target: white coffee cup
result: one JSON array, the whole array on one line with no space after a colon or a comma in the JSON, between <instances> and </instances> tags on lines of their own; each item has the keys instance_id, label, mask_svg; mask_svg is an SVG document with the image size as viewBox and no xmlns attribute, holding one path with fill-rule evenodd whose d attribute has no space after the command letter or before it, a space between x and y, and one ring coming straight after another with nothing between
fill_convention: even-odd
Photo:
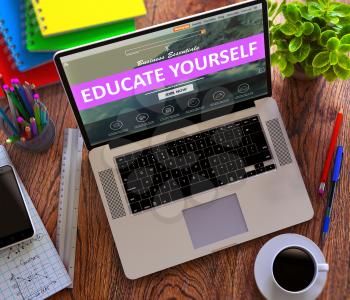
<instances>
[{"instance_id":1,"label":"white coffee cup","mask_svg":"<svg viewBox=\"0 0 350 300\"><path fill-rule=\"evenodd\" d=\"M292 246L286 247L280 250L280 252L276 253L272 261L271 268L272 269L270 269L274 284L285 293L296 295L304 293L313 288L313 285L317 282L318 276L319 276L321 272L328 272L329 270L329 265L326 263L318 263L315 257L312 252L308 250L308 248L299 245L297 246ZM301 251L307 255L312 260L313 266L313 277L309 284L306 287L296 291L292 291L280 285L280 283L276 280L275 275L273 269L273 267L276 261L276 258L282 253L287 251L285 250L291 250L289 249L293 249ZM290 278L291 281L294 278ZM302 276L302 274L299 275Z\"/></svg>"},{"instance_id":2,"label":"white coffee cup","mask_svg":"<svg viewBox=\"0 0 350 300\"><path fill-rule=\"evenodd\" d=\"M296 234L283 234L270 239L260 250L255 261L254 272L255 280L260 291L264 297L270 300L305 300L316 299L320 294L325 286L329 267L320 248L311 240L303 236ZM291 279L296 278L295 285L290 288L288 275L292 275L299 274L298 271L303 269L296 268L294 272L287 274L281 273L276 273L276 268L274 271L274 265L277 259L282 259L279 255L284 254L290 249L300 250L301 259L304 259L313 269L309 268L305 281L301 281L304 285L298 285L299 281L297 276L291 277ZM293 260L287 260L287 264L278 266L282 270L289 267ZM283 274L279 278L278 274ZM299 265L302 265L299 260Z\"/></svg>"}]
</instances>

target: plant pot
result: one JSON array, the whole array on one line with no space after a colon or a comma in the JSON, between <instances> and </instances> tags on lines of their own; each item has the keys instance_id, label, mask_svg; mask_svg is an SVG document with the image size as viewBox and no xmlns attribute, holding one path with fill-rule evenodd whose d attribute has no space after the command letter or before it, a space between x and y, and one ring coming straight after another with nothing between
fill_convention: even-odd
<instances>
[{"instance_id":1,"label":"plant pot","mask_svg":"<svg viewBox=\"0 0 350 300\"><path fill-rule=\"evenodd\" d=\"M315 77L311 77L306 74L305 73L303 69L300 65L301 64L295 64L294 67L294 72L292 76L294 78L298 80L305 81L310 81L315 79L319 77L320 76Z\"/></svg>"}]
</instances>

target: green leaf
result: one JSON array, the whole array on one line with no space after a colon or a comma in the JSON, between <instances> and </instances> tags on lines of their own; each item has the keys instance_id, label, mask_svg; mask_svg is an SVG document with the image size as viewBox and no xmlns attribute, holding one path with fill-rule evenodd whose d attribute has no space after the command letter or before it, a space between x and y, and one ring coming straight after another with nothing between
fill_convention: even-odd
<instances>
[{"instance_id":1,"label":"green leaf","mask_svg":"<svg viewBox=\"0 0 350 300\"><path fill-rule=\"evenodd\" d=\"M279 56L277 52L276 52L272 54L271 55L271 65L274 66L278 65Z\"/></svg>"},{"instance_id":2,"label":"green leaf","mask_svg":"<svg viewBox=\"0 0 350 300\"><path fill-rule=\"evenodd\" d=\"M311 21L313 18L313 16L308 13L308 10L307 6L303 6L299 8L300 13L303 18L309 21Z\"/></svg>"},{"instance_id":3,"label":"green leaf","mask_svg":"<svg viewBox=\"0 0 350 300\"><path fill-rule=\"evenodd\" d=\"M339 37L342 37L347 34L350 33L350 24L343 26L340 31L339 33Z\"/></svg>"},{"instance_id":4,"label":"green leaf","mask_svg":"<svg viewBox=\"0 0 350 300\"><path fill-rule=\"evenodd\" d=\"M292 4L287 4L286 7L285 12L285 16L287 20L294 23L294 22L299 21L301 17L298 7L294 4L290 3Z\"/></svg>"},{"instance_id":5,"label":"green leaf","mask_svg":"<svg viewBox=\"0 0 350 300\"><path fill-rule=\"evenodd\" d=\"M334 65L338 63L338 56L336 52L337 51L333 51L329 53L329 59L330 65Z\"/></svg>"},{"instance_id":6,"label":"green leaf","mask_svg":"<svg viewBox=\"0 0 350 300\"><path fill-rule=\"evenodd\" d=\"M278 40L277 39L276 44L278 51L287 51L288 49L288 43L284 41L280 40Z\"/></svg>"},{"instance_id":7,"label":"green leaf","mask_svg":"<svg viewBox=\"0 0 350 300\"><path fill-rule=\"evenodd\" d=\"M290 52L295 52L301 47L302 43L302 38L300 37L296 37L294 38L290 41L289 46L288 48Z\"/></svg>"},{"instance_id":8,"label":"green leaf","mask_svg":"<svg viewBox=\"0 0 350 300\"><path fill-rule=\"evenodd\" d=\"M288 52L286 57L288 62L293 63L291 64L295 64L299 61L298 60L293 53Z\"/></svg>"},{"instance_id":9,"label":"green leaf","mask_svg":"<svg viewBox=\"0 0 350 300\"><path fill-rule=\"evenodd\" d=\"M313 67L309 65L305 65L307 66L304 66L304 70L305 74L309 76L309 77L313 77L315 76L313 72Z\"/></svg>"},{"instance_id":10,"label":"green leaf","mask_svg":"<svg viewBox=\"0 0 350 300\"><path fill-rule=\"evenodd\" d=\"M303 23L303 33L307 36L311 35L314 30L314 25L310 22L307 22Z\"/></svg>"},{"instance_id":11,"label":"green leaf","mask_svg":"<svg viewBox=\"0 0 350 300\"><path fill-rule=\"evenodd\" d=\"M340 41L342 45L343 44L350 44L350 34L347 34L343 36Z\"/></svg>"},{"instance_id":12,"label":"green leaf","mask_svg":"<svg viewBox=\"0 0 350 300\"><path fill-rule=\"evenodd\" d=\"M349 70L350 70L350 59L347 55L343 54L339 54L338 57L338 65L344 69Z\"/></svg>"},{"instance_id":13,"label":"green leaf","mask_svg":"<svg viewBox=\"0 0 350 300\"><path fill-rule=\"evenodd\" d=\"M311 39L313 40L317 40L319 39L321 34L321 30L318 24L317 23L313 23L314 29L311 35Z\"/></svg>"},{"instance_id":14,"label":"green leaf","mask_svg":"<svg viewBox=\"0 0 350 300\"><path fill-rule=\"evenodd\" d=\"M296 33L297 29L297 28L294 24L288 22L284 23L280 28L280 31L284 34L288 36L293 35Z\"/></svg>"},{"instance_id":15,"label":"green leaf","mask_svg":"<svg viewBox=\"0 0 350 300\"><path fill-rule=\"evenodd\" d=\"M313 72L314 76L318 76L327 71L330 67L330 65L328 64L320 68L313 68Z\"/></svg>"},{"instance_id":16,"label":"green leaf","mask_svg":"<svg viewBox=\"0 0 350 300\"><path fill-rule=\"evenodd\" d=\"M316 17L321 16L322 14L322 8L319 4L314 2L310 2L309 4L308 2L308 13L313 16Z\"/></svg>"},{"instance_id":17,"label":"green leaf","mask_svg":"<svg viewBox=\"0 0 350 300\"><path fill-rule=\"evenodd\" d=\"M312 66L315 68L320 68L328 64L329 62L329 53L328 51L324 51L319 53L318 53L315 57L312 62Z\"/></svg>"},{"instance_id":18,"label":"green leaf","mask_svg":"<svg viewBox=\"0 0 350 300\"><path fill-rule=\"evenodd\" d=\"M333 14L339 17L345 17L350 15L350 6L346 4L337 2L338 3L332 3L330 6L332 14Z\"/></svg>"},{"instance_id":19,"label":"green leaf","mask_svg":"<svg viewBox=\"0 0 350 300\"><path fill-rule=\"evenodd\" d=\"M299 50L294 53L295 56L299 63L305 60L308 56L310 52L310 44L306 43L307 44L302 44L302 45Z\"/></svg>"},{"instance_id":20,"label":"green leaf","mask_svg":"<svg viewBox=\"0 0 350 300\"><path fill-rule=\"evenodd\" d=\"M324 76L326 80L330 82L335 80L337 79L337 75L334 73L333 68L329 68L324 74L323 72L323 76Z\"/></svg>"},{"instance_id":21,"label":"green leaf","mask_svg":"<svg viewBox=\"0 0 350 300\"><path fill-rule=\"evenodd\" d=\"M280 54L278 62L278 66L280 70L281 71L282 71L286 68L287 64L287 61L285 56L281 55Z\"/></svg>"},{"instance_id":22,"label":"green leaf","mask_svg":"<svg viewBox=\"0 0 350 300\"><path fill-rule=\"evenodd\" d=\"M273 2L269 7L268 12L269 17L273 16L278 6L278 3L277 2Z\"/></svg>"},{"instance_id":23,"label":"green leaf","mask_svg":"<svg viewBox=\"0 0 350 300\"><path fill-rule=\"evenodd\" d=\"M336 66L333 66L333 70L336 75L341 79L346 80L350 78L350 70L347 70L338 65L334 65Z\"/></svg>"},{"instance_id":24,"label":"green leaf","mask_svg":"<svg viewBox=\"0 0 350 300\"><path fill-rule=\"evenodd\" d=\"M321 33L320 42L322 46L326 46L328 40L333 37L336 37L336 32L335 32L332 30L327 30Z\"/></svg>"},{"instance_id":25,"label":"green leaf","mask_svg":"<svg viewBox=\"0 0 350 300\"><path fill-rule=\"evenodd\" d=\"M337 51L338 49L338 52L345 53L350 52L350 44L342 44L338 47Z\"/></svg>"},{"instance_id":26,"label":"green leaf","mask_svg":"<svg viewBox=\"0 0 350 300\"><path fill-rule=\"evenodd\" d=\"M339 47L340 43L339 39L335 37L330 38L327 42L327 46L326 44L328 50L332 51L337 49Z\"/></svg>"},{"instance_id":27,"label":"green leaf","mask_svg":"<svg viewBox=\"0 0 350 300\"><path fill-rule=\"evenodd\" d=\"M289 77L293 75L294 71L294 65L290 63L288 63L285 69L281 72L284 77Z\"/></svg>"}]
</instances>

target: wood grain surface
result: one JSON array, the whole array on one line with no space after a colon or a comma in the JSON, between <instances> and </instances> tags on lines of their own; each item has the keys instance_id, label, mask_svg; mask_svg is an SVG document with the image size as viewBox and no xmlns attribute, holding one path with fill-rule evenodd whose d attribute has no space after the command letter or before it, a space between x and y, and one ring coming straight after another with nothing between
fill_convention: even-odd
<instances>
[{"instance_id":1,"label":"wood grain surface","mask_svg":"<svg viewBox=\"0 0 350 300\"><path fill-rule=\"evenodd\" d=\"M284 230L151 275L131 282L124 276L122 268L87 156L87 150L84 151L80 197L75 277L73 290L65 290L55 295L52 299L262 299L253 278L253 267L255 258L262 245L278 234L290 232L305 235L319 244L322 219L325 209L325 198L320 198L316 193L321 172L332 130L332 125L338 110L342 107L344 111L344 124L340 140L345 148L345 158L341 180L337 191L330 233L324 251L330 270L327 285L319 299L349 299L350 291L350 187L349 183L350 157L347 153L350 149L350 82L339 81L330 84L321 79L311 81L283 80L277 71L273 69L273 96L277 101L284 121L315 211L315 216L311 221ZM56 126L56 140L49 152L39 155L25 152L12 146L6 146L13 161L53 241L55 241L61 160L64 128L77 126L62 87L57 85L42 89L40 92ZM147 0L148 15L140 18L137 23L140 28L201 12L233 3L233 1L217 0ZM5 143L5 136L0 132L0 142Z\"/></svg>"}]
</instances>

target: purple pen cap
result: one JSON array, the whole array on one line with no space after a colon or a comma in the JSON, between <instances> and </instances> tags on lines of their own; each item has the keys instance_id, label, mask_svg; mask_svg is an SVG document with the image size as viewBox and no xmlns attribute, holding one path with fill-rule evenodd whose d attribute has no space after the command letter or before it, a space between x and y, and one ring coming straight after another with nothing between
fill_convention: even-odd
<instances>
[{"instance_id":1,"label":"purple pen cap","mask_svg":"<svg viewBox=\"0 0 350 300\"><path fill-rule=\"evenodd\" d=\"M33 96L33 97L35 100L39 100L40 98L39 94L35 93Z\"/></svg>"},{"instance_id":2,"label":"purple pen cap","mask_svg":"<svg viewBox=\"0 0 350 300\"><path fill-rule=\"evenodd\" d=\"M4 85L3 86L4 91L5 90L9 90L9 86L6 84Z\"/></svg>"},{"instance_id":3,"label":"purple pen cap","mask_svg":"<svg viewBox=\"0 0 350 300\"><path fill-rule=\"evenodd\" d=\"M14 88L12 87L10 87L10 91L13 92L14 92Z\"/></svg>"},{"instance_id":4,"label":"purple pen cap","mask_svg":"<svg viewBox=\"0 0 350 300\"><path fill-rule=\"evenodd\" d=\"M20 82L21 81L17 78L13 78L12 80L11 78L11 84L19 84Z\"/></svg>"}]
</instances>

